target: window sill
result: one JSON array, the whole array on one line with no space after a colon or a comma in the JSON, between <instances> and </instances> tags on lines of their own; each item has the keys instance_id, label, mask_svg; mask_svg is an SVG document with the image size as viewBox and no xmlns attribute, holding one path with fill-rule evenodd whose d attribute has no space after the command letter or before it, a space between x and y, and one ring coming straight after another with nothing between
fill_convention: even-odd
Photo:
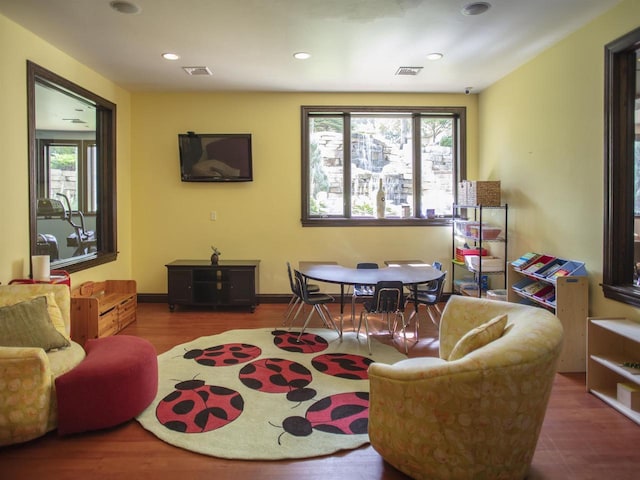
<instances>
[{"instance_id":1,"label":"window sill","mask_svg":"<svg viewBox=\"0 0 640 480\"><path fill-rule=\"evenodd\" d=\"M451 218L437 218L433 219L419 218L402 218L396 217L380 219L376 218L338 218L325 217L321 218L303 219L301 222L303 227L373 227L384 227L437 226L439 227L452 225Z\"/></svg>"}]
</instances>

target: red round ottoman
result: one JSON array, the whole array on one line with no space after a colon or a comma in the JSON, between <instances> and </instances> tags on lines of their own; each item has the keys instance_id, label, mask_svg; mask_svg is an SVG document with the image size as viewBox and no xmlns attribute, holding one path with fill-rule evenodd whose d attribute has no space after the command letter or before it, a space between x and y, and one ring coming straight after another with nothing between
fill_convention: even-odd
<instances>
[{"instance_id":1,"label":"red round ottoman","mask_svg":"<svg viewBox=\"0 0 640 480\"><path fill-rule=\"evenodd\" d=\"M122 335L87 340L85 345L86 357L78 366L55 380L55 384L58 408L58 434L63 435L111 427L132 419L140 413L150 404L157 394L158 382L157 354L151 343L139 337Z\"/></svg>"}]
</instances>

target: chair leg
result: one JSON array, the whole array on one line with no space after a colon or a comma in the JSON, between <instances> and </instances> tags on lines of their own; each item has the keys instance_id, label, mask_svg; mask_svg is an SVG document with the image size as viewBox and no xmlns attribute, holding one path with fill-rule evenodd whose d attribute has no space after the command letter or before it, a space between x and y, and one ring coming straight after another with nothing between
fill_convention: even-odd
<instances>
[{"instance_id":1,"label":"chair leg","mask_svg":"<svg viewBox=\"0 0 640 480\"><path fill-rule=\"evenodd\" d=\"M300 312L303 308L305 304L303 303L305 302L300 301L300 303L296 312L294 316L289 325L289 331L290 331L294 324ZM313 313L313 309L312 311L309 313Z\"/></svg>"},{"instance_id":2,"label":"chair leg","mask_svg":"<svg viewBox=\"0 0 640 480\"><path fill-rule=\"evenodd\" d=\"M365 319L364 317L365 327L365 331L367 338L368 347L369 355L372 355L371 340L368 321L368 316L365 312Z\"/></svg>"},{"instance_id":3,"label":"chair leg","mask_svg":"<svg viewBox=\"0 0 640 480\"><path fill-rule=\"evenodd\" d=\"M318 312L322 318L325 325L328 328L335 330L341 338L342 336L342 331L338 329L338 328L333 319L328 308L326 304L315 305L316 309L317 307Z\"/></svg>"},{"instance_id":4,"label":"chair leg","mask_svg":"<svg viewBox=\"0 0 640 480\"><path fill-rule=\"evenodd\" d=\"M301 338L301 337L308 325L313 314L315 310L315 308L312 308L309 313L305 322L301 330L297 340L299 342Z\"/></svg>"},{"instance_id":5,"label":"chair leg","mask_svg":"<svg viewBox=\"0 0 640 480\"><path fill-rule=\"evenodd\" d=\"M283 326L286 326L289 320L292 313L300 300L300 299L297 295L293 295L288 305L284 315L283 318Z\"/></svg>"},{"instance_id":6,"label":"chair leg","mask_svg":"<svg viewBox=\"0 0 640 480\"><path fill-rule=\"evenodd\" d=\"M414 308L411 312L409 318L406 323L407 326L411 324L412 319L415 317L414 330L414 338L416 342L418 341L419 317L419 309Z\"/></svg>"},{"instance_id":7,"label":"chair leg","mask_svg":"<svg viewBox=\"0 0 640 480\"><path fill-rule=\"evenodd\" d=\"M441 313L436 304L432 305L429 305L426 307L428 315L435 326L438 327L440 323L439 320L441 316ZM437 316L436 318L436 316L432 310L432 308L436 310Z\"/></svg>"},{"instance_id":8,"label":"chair leg","mask_svg":"<svg viewBox=\"0 0 640 480\"><path fill-rule=\"evenodd\" d=\"M404 315L402 312L398 312L399 315L401 320L402 330L403 335L404 339L405 354L408 354L408 348L406 332L406 328L407 324L406 325Z\"/></svg>"}]
</instances>

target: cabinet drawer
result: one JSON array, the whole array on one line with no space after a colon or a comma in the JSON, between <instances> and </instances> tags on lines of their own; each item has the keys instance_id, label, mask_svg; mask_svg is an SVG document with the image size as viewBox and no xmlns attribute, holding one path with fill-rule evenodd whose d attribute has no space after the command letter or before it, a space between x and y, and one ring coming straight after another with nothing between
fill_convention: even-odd
<instances>
[{"instance_id":1,"label":"cabinet drawer","mask_svg":"<svg viewBox=\"0 0 640 480\"><path fill-rule=\"evenodd\" d=\"M136 320L136 316L137 302L135 296L122 302L118 307L119 329L122 329Z\"/></svg>"},{"instance_id":2,"label":"cabinet drawer","mask_svg":"<svg viewBox=\"0 0 640 480\"><path fill-rule=\"evenodd\" d=\"M114 307L113 309L99 316L98 321L98 337L102 337L112 335L118 332L118 309Z\"/></svg>"}]
</instances>

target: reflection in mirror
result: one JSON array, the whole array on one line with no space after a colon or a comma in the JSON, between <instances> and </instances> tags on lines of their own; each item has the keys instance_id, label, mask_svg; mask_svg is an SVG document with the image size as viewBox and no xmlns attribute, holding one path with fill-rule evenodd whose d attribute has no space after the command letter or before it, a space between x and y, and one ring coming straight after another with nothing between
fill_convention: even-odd
<instances>
[{"instance_id":1,"label":"reflection in mirror","mask_svg":"<svg viewBox=\"0 0 640 480\"><path fill-rule=\"evenodd\" d=\"M640 162L638 152L638 52L640 48L640 27L605 46L605 185L603 272L602 288L605 297L635 306L640 307L640 286L638 282L640 255L640 243L636 234L640 225L638 193L640 189Z\"/></svg>"},{"instance_id":2,"label":"reflection in mirror","mask_svg":"<svg viewBox=\"0 0 640 480\"><path fill-rule=\"evenodd\" d=\"M634 286L640 286L640 75L637 73L640 72L640 50L636 50L635 61L635 70L636 74L635 79L635 97L634 120L634 178L635 182L634 187L634 281Z\"/></svg>"},{"instance_id":3,"label":"reflection in mirror","mask_svg":"<svg viewBox=\"0 0 640 480\"><path fill-rule=\"evenodd\" d=\"M28 61L30 165L31 254L49 255L53 268L75 271L115 259L115 160L114 155L115 105Z\"/></svg>"}]
</instances>

